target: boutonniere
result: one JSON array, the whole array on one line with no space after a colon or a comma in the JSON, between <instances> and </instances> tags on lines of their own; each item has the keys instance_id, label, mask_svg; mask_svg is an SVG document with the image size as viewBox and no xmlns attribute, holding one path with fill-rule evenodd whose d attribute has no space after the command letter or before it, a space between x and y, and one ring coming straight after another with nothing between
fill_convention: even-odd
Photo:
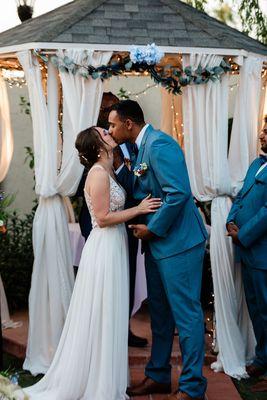
<instances>
[{"instance_id":1,"label":"boutonniere","mask_svg":"<svg viewBox=\"0 0 267 400\"><path fill-rule=\"evenodd\" d=\"M147 172L148 168L147 164L145 163L140 163L138 167L137 165L134 169L134 175L138 177L141 177L142 176Z\"/></svg>"}]
</instances>

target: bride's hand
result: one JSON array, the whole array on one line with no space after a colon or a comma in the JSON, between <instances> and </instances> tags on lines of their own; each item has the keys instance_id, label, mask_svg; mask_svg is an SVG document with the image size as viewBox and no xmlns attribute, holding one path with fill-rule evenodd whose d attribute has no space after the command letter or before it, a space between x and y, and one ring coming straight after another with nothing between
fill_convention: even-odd
<instances>
[{"instance_id":1,"label":"bride's hand","mask_svg":"<svg viewBox=\"0 0 267 400\"><path fill-rule=\"evenodd\" d=\"M144 199L143 199L139 205L138 204L137 208L140 214L145 214L149 213L156 212L161 205L163 204L161 199L159 198L151 198L151 195L149 195Z\"/></svg>"}]
</instances>

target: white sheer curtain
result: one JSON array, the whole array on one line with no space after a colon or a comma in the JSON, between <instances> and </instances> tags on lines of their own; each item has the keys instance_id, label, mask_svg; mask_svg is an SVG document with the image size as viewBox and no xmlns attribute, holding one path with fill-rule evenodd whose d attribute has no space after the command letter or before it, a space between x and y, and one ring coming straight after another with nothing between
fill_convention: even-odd
<instances>
[{"instance_id":1,"label":"white sheer curtain","mask_svg":"<svg viewBox=\"0 0 267 400\"><path fill-rule=\"evenodd\" d=\"M225 236L225 223L231 204L229 197L231 193L231 181L227 157L228 127L228 75L224 74L220 82L189 86L184 90L183 99L183 107L185 142L185 152L193 194L199 201L207 201L212 200L211 213L212 220L210 246L214 291L217 334L220 356L224 370L228 374L237 378L246 376L245 368L246 362L246 347L240 330L239 321L240 302L236 295L236 287L241 285L240 276L236 277L233 262L233 252L230 239ZM183 56L184 66L191 65L195 70L200 63L204 67L212 67L220 64L222 57L214 55L207 55L192 54ZM243 319L248 320L247 314Z\"/></svg>"},{"instance_id":2,"label":"white sheer curtain","mask_svg":"<svg viewBox=\"0 0 267 400\"><path fill-rule=\"evenodd\" d=\"M236 99L229 154L229 165L232 182L232 188L234 195L238 192L242 184L248 168L251 163L257 156L258 141L257 139L259 131L258 123L260 103L261 85L262 85L261 76L262 60L254 57L249 57L244 60L244 63L240 70L240 80Z\"/></svg>"},{"instance_id":3,"label":"white sheer curtain","mask_svg":"<svg viewBox=\"0 0 267 400\"><path fill-rule=\"evenodd\" d=\"M0 183L4 180L8 171L13 154L13 134L11 126L10 115L9 103L6 85L4 79L0 73Z\"/></svg>"},{"instance_id":4,"label":"white sheer curtain","mask_svg":"<svg viewBox=\"0 0 267 400\"><path fill-rule=\"evenodd\" d=\"M47 104L43 91L39 64L30 52L19 52L18 57L23 67L28 84L33 122L36 184L36 193L40 196L38 208L35 215L33 231L34 262L30 295L29 300L29 332L26 359L24 363L24 369L30 370L32 374L45 373L49 367L59 340L71 297L74 281L70 240L63 197L75 193L82 171L74 146L75 139L79 131L96 122L102 94L102 82L98 80L97 84L91 79L85 82L81 76L72 77L72 74L61 75L64 98L63 134L64 138L62 168L57 176L57 135L58 103L57 72L50 63L48 67ZM104 53L98 58L100 65L104 59L109 60L111 54ZM88 56L88 62L93 62L96 54L92 51ZM77 54L84 54L83 49L71 50ZM65 107L66 103L71 103L71 107ZM91 93L91 97L87 96L87 91ZM65 121L72 121L68 125Z\"/></svg>"},{"instance_id":5,"label":"white sheer curtain","mask_svg":"<svg viewBox=\"0 0 267 400\"><path fill-rule=\"evenodd\" d=\"M16 328L22 326L22 322L15 322L12 320L10 318L9 310L7 301L3 284L1 277L1 274L0 276L0 301L1 319L2 329L12 328ZM1 325L0 328L1 330Z\"/></svg>"}]
</instances>

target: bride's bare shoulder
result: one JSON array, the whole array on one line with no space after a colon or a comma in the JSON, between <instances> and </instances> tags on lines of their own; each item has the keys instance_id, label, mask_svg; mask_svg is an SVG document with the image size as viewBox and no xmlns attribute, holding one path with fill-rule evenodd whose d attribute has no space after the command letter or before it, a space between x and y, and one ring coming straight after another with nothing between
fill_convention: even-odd
<instances>
[{"instance_id":1,"label":"bride's bare shoulder","mask_svg":"<svg viewBox=\"0 0 267 400\"><path fill-rule=\"evenodd\" d=\"M108 187L109 187L109 177L108 173L102 166L98 165L95 165L89 170L85 184L85 188L88 193L92 190L92 188L96 189L103 190Z\"/></svg>"}]
</instances>

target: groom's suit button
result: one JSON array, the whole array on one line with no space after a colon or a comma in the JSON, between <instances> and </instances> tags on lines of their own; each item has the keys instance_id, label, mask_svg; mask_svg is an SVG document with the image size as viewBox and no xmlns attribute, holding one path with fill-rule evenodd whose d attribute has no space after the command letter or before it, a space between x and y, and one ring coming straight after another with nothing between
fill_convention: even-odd
<instances>
[{"instance_id":1,"label":"groom's suit button","mask_svg":"<svg viewBox=\"0 0 267 400\"><path fill-rule=\"evenodd\" d=\"M127 389L127 395L134 397L135 396L142 396L159 393L160 394L171 393L171 383L158 383L147 377L139 384L131 387Z\"/></svg>"}]
</instances>

